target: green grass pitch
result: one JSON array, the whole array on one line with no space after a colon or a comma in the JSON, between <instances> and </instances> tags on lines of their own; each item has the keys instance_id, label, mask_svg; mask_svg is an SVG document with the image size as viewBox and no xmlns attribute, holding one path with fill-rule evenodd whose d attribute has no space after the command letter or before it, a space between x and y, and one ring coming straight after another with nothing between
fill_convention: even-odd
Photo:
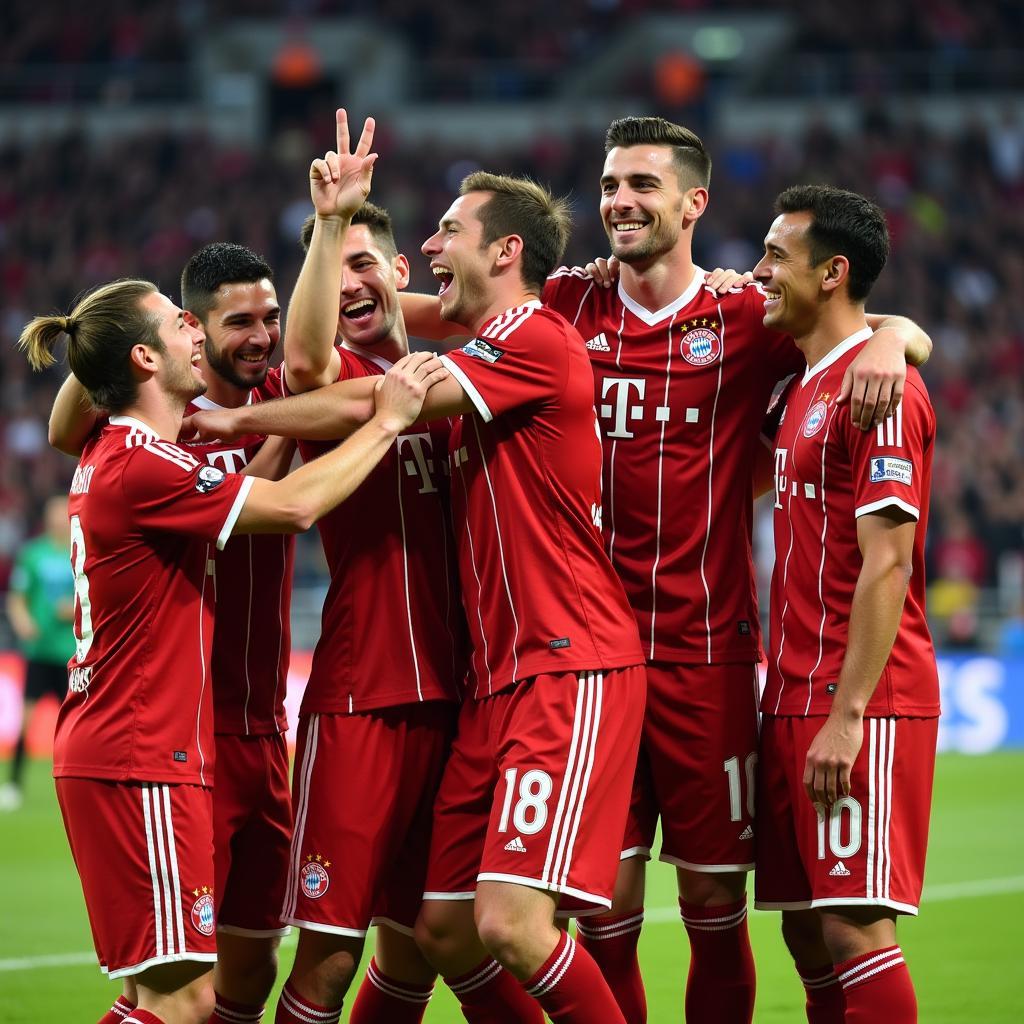
<instances>
[{"instance_id":1,"label":"green grass pitch","mask_svg":"<svg viewBox=\"0 0 1024 1024\"><path fill-rule=\"evenodd\" d=\"M920 918L901 920L900 936L918 991L922 1021L937 1024L1018 1022L1024 1013L1017 975L1024 904L1024 801L1019 784L1024 777L1024 751L973 758L949 754L939 757L925 896ZM0 817L0 1024L95 1024L120 989L102 976L95 965L83 902L60 822L47 765L33 764L24 808ZM681 995L687 960L685 936L676 917L672 872L658 863L651 867L647 920L641 947L652 1024L682 1022ZM756 1021L766 1024L803 1021L802 993L780 941L776 914L751 914L751 930L759 976ZM451 996L440 985L425 1017L429 1024L454 1024L462 1019ZM292 938L282 950L282 978L291 962Z\"/></svg>"}]
</instances>

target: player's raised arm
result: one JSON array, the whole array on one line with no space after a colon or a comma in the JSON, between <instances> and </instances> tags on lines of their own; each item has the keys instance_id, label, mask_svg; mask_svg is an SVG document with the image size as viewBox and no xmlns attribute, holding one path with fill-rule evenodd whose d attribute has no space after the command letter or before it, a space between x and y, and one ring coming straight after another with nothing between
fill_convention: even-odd
<instances>
[{"instance_id":1,"label":"player's raised arm","mask_svg":"<svg viewBox=\"0 0 1024 1024\"><path fill-rule=\"evenodd\" d=\"M336 113L337 147L312 163L310 170L310 191L316 214L308 251L289 305L285 333L285 373L289 390L296 393L324 386L337 380L339 356L334 346L337 333L339 293L343 275L343 243L353 215L365 200L370 190L373 165L378 156L371 152L375 123L368 117L355 150L351 152L347 112L340 108Z\"/></svg>"},{"instance_id":2,"label":"player's raised arm","mask_svg":"<svg viewBox=\"0 0 1024 1024\"><path fill-rule=\"evenodd\" d=\"M875 333L846 373L837 403L849 402L851 420L864 431L876 426L894 413L902 399L908 363L915 366L923 365L930 356L932 345L930 337L913 321L905 317L865 314L866 321Z\"/></svg>"},{"instance_id":3,"label":"player's raised arm","mask_svg":"<svg viewBox=\"0 0 1024 1024\"><path fill-rule=\"evenodd\" d=\"M338 447L278 481L254 479L234 528L235 533L303 532L348 497L365 479L394 443L399 434L417 419L428 390L444 371L428 353L415 353L403 358L382 378L366 378L375 390L376 409L369 421ZM287 401L318 397L322 392L315 393Z\"/></svg>"},{"instance_id":4,"label":"player's raised arm","mask_svg":"<svg viewBox=\"0 0 1024 1024\"><path fill-rule=\"evenodd\" d=\"M89 399L84 387L73 374L69 374L59 390L50 414L48 429L48 440L51 446L64 453L76 457L80 455L89 436L96 426L99 416Z\"/></svg>"},{"instance_id":5,"label":"player's raised arm","mask_svg":"<svg viewBox=\"0 0 1024 1024\"><path fill-rule=\"evenodd\" d=\"M453 322L444 320L441 316L441 306L439 297L427 294L403 292L398 296L408 333L413 336L434 341L442 341L451 337L461 338L471 336L466 328Z\"/></svg>"}]
</instances>

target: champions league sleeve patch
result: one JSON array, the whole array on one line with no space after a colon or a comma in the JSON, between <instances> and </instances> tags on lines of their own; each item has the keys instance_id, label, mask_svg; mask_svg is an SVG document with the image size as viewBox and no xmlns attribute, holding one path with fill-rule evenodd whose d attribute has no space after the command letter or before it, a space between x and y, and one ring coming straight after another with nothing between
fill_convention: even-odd
<instances>
[{"instance_id":1,"label":"champions league sleeve patch","mask_svg":"<svg viewBox=\"0 0 1024 1024\"><path fill-rule=\"evenodd\" d=\"M504 350L498 348L479 338L475 338L465 345L461 351L470 356L481 359L493 364L497 362L505 354Z\"/></svg>"},{"instance_id":2,"label":"champions league sleeve patch","mask_svg":"<svg viewBox=\"0 0 1024 1024\"><path fill-rule=\"evenodd\" d=\"M197 491L201 493L208 493L219 487L224 481L226 477L226 473L217 467L209 466L203 466L198 473L195 486Z\"/></svg>"},{"instance_id":3,"label":"champions league sleeve patch","mask_svg":"<svg viewBox=\"0 0 1024 1024\"><path fill-rule=\"evenodd\" d=\"M911 485L913 468L912 463L908 460L889 457L875 457L870 460L870 483L891 482L897 482L907 486Z\"/></svg>"}]
</instances>

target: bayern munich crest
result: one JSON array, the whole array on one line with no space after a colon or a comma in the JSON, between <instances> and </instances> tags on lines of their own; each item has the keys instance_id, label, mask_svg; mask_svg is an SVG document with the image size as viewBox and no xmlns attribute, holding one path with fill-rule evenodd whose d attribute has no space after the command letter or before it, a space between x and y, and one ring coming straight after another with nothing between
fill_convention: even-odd
<instances>
[{"instance_id":1,"label":"bayern munich crest","mask_svg":"<svg viewBox=\"0 0 1024 1024\"><path fill-rule=\"evenodd\" d=\"M803 434L807 439L813 436L820 430L824 424L827 416L827 406L825 402L819 400L810 409L805 418L803 426Z\"/></svg>"},{"instance_id":2,"label":"bayern munich crest","mask_svg":"<svg viewBox=\"0 0 1024 1024\"><path fill-rule=\"evenodd\" d=\"M309 899L317 899L323 896L329 888L330 878L327 868L330 867L331 862L325 859L319 854L309 854L301 868L299 874L300 885L303 892Z\"/></svg>"},{"instance_id":3,"label":"bayern munich crest","mask_svg":"<svg viewBox=\"0 0 1024 1024\"><path fill-rule=\"evenodd\" d=\"M721 340L717 332L718 321L704 317L684 323L680 348L681 354L688 363L695 366L705 366L718 359L722 349Z\"/></svg>"},{"instance_id":4,"label":"bayern munich crest","mask_svg":"<svg viewBox=\"0 0 1024 1024\"><path fill-rule=\"evenodd\" d=\"M194 894L198 897L193 904L191 912L191 919L194 927L199 933L208 936L213 934L215 926L215 908L213 896L208 887L204 886L202 890L193 890Z\"/></svg>"}]
</instances>

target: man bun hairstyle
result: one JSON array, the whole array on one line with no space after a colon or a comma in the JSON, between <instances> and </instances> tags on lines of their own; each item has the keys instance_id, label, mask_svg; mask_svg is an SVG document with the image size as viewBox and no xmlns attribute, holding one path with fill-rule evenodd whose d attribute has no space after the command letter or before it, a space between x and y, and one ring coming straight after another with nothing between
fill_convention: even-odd
<instances>
[{"instance_id":1,"label":"man bun hairstyle","mask_svg":"<svg viewBox=\"0 0 1024 1024\"><path fill-rule=\"evenodd\" d=\"M836 255L844 255L849 262L848 295L853 302L863 302L883 269L889 254L889 235L884 213L877 204L859 194L827 185L800 185L787 188L776 198L775 211L779 214L809 212L813 219L807 231L810 263L815 266Z\"/></svg>"},{"instance_id":2,"label":"man bun hairstyle","mask_svg":"<svg viewBox=\"0 0 1024 1024\"><path fill-rule=\"evenodd\" d=\"M351 221L352 226L360 224L367 225L372 236L388 259L393 259L399 254L394 236L391 216L385 209L369 201L365 201L354 214ZM300 243L304 253L308 252L316 220L316 214L310 214L304 221L300 230Z\"/></svg>"},{"instance_id":3,"label":"man bun hairstyle","mask_svg":"<svg viewBox=\"0 0 1024 1024\"><path fill-rule=\"evenodd\" d=\"M711 173L711 159L700 138L691 130L660 117L647 116L639 117L632 116L613 121L607 130L605 149L606 153L617 147L625 148L642 145L670 147L681 188L685 191L693 187L709 188Z\"/></svg>"},{"instance_id":4,"label":"man bun hairstyle","mask_svg":"<svg viewBox=\"0 0 1024 1024\"><path fill-rule=\"evenodd\" d=\"M204 246L192 255L184 267L181 277L181 292L182 306L201 321L205 321L210 311L216 303L216 292L224 284L255 283L264 279L273 281L273 270L265 259L245 246L226 242L216 242Z\"/></svg>"},{"instance_id":5,"label":"man bun hairstyle","mask_svg":"<svg viewBox=\"0 0 1024 1024\"><path fill-rule=\"evenodd\" d=\"M121 279L92 289L82 296L69 314L34 317L23 330L18 342L33 369L41 371L55 362L54 348L61 337L66 337L68 359L71 370L87 391L94 407L115 414L134 403L138 392L138 383L132 370L130 352L136 344L144 344L161 353L166 349L158 334L158 321L141 308L141 301L158 290L152 282L135 279Z\"/></svg>"},{"instance_id":6,"label":"man bun hairstyle","mask_svg":"<svg viewBox=\"0 0 1024 1024\"><path fill-rule=\"evenodd\" d=\"M487 245L502 237L517 235L523 239L521 270L523 282L529 290L540 294L548 277L559 264L566 248L571 228L569 205L565 198L556 198L546 189L529 178L500 175L479 171L464 178L459 189L461 195L477 192L491 192L491 197L479 210L477 215L483 226L483 244Z\"/></svg>"}]
</instances>

